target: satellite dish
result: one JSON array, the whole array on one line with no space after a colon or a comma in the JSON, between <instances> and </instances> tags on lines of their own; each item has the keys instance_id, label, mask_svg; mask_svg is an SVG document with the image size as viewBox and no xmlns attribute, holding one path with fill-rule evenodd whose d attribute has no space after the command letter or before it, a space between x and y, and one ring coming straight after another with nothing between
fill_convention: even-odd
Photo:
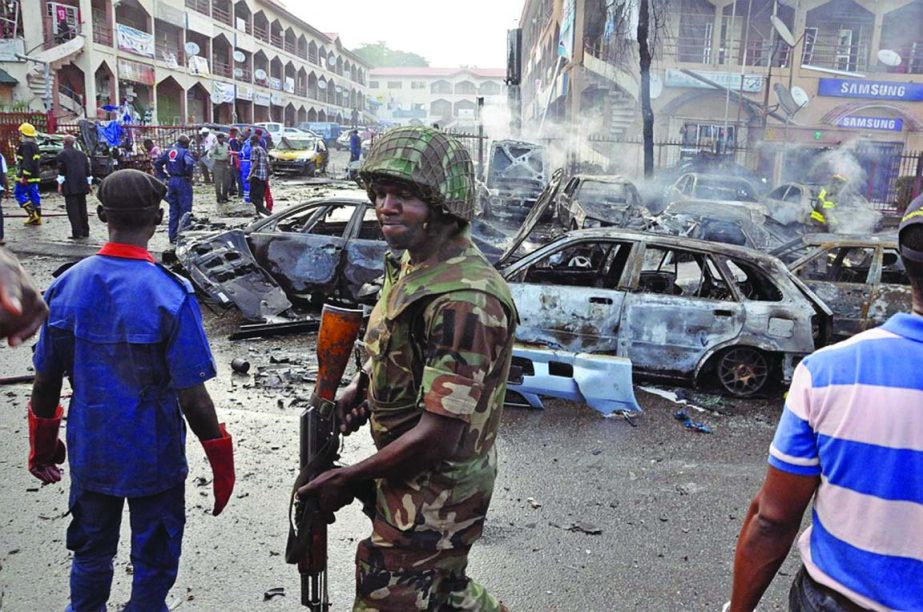
<instances>
[{"instance_id":1,"label":"satellite dish","mask_svg":"<svg viewBox=\"0 0 923 612\"><path fill-rule=\"evenodd\" d=\"M222 103L223 101L223 96L220 94L216 92L212 92L211 97L210 95L211 101L212 103L218 105Z\"/></svg>"},{"instance_id":2,"label":"satellite dish","mask_svg":"<svg viewBox=\"0 0 923 612\"><path fill-rule=\"evenodd\" d=\"M789 117L795 114L800 108L787 88L780 83L775 83L773 86L773 90L781 107Z\"/></svg>"},{"instance_id":3,"label":"satellite dish","mask_svg":"<svg viewBox=\"0 0 923 612\"><path fill-rule=\"evenodd\" d=\"M239 68L234 68L233 73L234 77L239 79L243 77L243 69Z\"/></svg>"},{"instance_id":4,"label":"satellite dish","mask_svg":"<svg viewBox=\"0 0 923 612\"><path fill-rule=\"evenodd\" d=\"M877 54L878 61L886 66L893 67L898 66L902 63L902 59L899 53L889 49L880 49Z\"/></svg>"},{"instance_id":5,"label":"satellite dish","mask_svg":"<svg viewBox=\"0 0 923 612\"><path fill-rule=\"evenodd\" d=\"M807 106L810 100L810 98L806 91L802 87L798 86L793 86L790 92L792 98L799 109L803 108Z\"/></svg>"},{"instance_id":6,"label":"satellite dish","mask_svg":"<svg viewBox=\"0 0 923 612\"><path fill-rule=\"evenodd\" d=\"M242 51L236 50L235 50L233 54L233 58L236 62L241 63L239 62L244 62L246 58L246 56Z\"/></svg>"},{"instance_id":7,"label":"satellite dish","mask_svg":"<svg viewBox=\"0 0 923 612\"><path fill-rule=\"evenodd\" d=\"M327 63L329 67L334 67L336 64L336 60L335 56L332 53L328 56Z\"/></svg>"},{"instance_id":8,"label":"satellite dish","mask_svg":"<svg viewBox=\"0 0 923 612\"><path fill-rule=\"evenodd\" d=\"M317 86L319 89L323 90L327 88L327 83L324 81L318 81Z\"/></svg>"},{"instance_id":9,"label":"satellite dish","mask_svg":"<svg viewBox=\"0 0 923 612\"><path fill-rule=\"evenodd\" d=\"M794 47L796 42L792 33L782 20L775 15L771 15L770 20L773 27L783 41L790 47Z\"/></svg>"},{"instance_id":10,"label":"satellite dish","mask_svg":"<svg viewBox=\"0 0 923 612\"><path fill-rule=\"evenodd\" d=\"M194 56L199 54L200 48L196 42L192 41L188 41L190 42L185 43L184 48L185 52L189 55Z\"/></svg>"},{"instance_id":11,"label":"satellite dish","mask_svg":"<svg viewBox=\"0 0 923 612\"><path fill-rule=\"evenodd\" d=\"M267 78L267 74L265 70L261 69L256 69L254 72L254 76L259 80L264 80Z\"/></svg>"},{"instance_id":12,"label":"satellite dish","mask_svg":"<svg viewBox=\"0 0 923 612\"><path fill-rule=\"evenodd\" d=\"M651 74L650 77L650 95L651 99L656 99L662 94L663 90L663 81L659 76Z\"/></svg>"}]
</instances>

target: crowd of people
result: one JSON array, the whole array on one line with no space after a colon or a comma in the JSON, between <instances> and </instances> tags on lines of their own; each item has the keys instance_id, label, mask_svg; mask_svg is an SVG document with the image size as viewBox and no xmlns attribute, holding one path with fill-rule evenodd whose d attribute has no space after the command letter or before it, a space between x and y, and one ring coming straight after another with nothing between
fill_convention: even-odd
<instances>
[{"instance_id":1,"label":"crowd of people","mask_svg":"<svg viewBox=\"0 0 923 612\"><path fill-rule=\"evenodd\" d=\"M497 474L497 439L518 316L508 285L470 240L470 226L474 213L474 169L468 152L456 138L428 127L409 127L390 130L373 144L360 172L389 248L380 298L370 315L363 345L369 356L351 383L340 391L335 407L341 433L349 434L368 424L377 451L355 465L326 471L295 493L330 516L360 495L372 494L374 510L370 536L357 545L355 610L507 610L498 598L468 576L468 552L481 537ZM185 136L155 159L154 170L167 184L144 172L119 169L99 185L97 215L107 225L109 240L99 251L57 276L42 298L17 261L0 248L0 333L14 347L41 330L34 354L35 380L28 407L30 473L46 484L62 480L61 464L69 457L71 483L66 547L72 551L69 610L104 610L110 591L123 506L129 504L133 571L130 610L161 610L176 579L185 522L185 418L213 468L214 515L228 504L235 482L233 440L220 421L204 383L217 373L191 284L157 265L146 246L163 217L162 200L170 202L170 232L175 232L175 214L183 211L197 161L189 151L190 139ZM923 377L915 356L923 357L923 195L910 205L898 228L899 253L912 287L912 311L895 315L884 325L815 352L798 364L769 453L766 478L745 516L736 550L728 611L754 611L788 553L813 499L811 522L798 541L803 565L792 582L788 605L792 611L923 610L923 403L919 403ZM267 170L260 135L251 134L245 176L257 203ZM65 408L60 404L65 376L72 386L65 445L58 435ZM29 174L17 193L29 201Z\"/></svg>"}]
</instances>

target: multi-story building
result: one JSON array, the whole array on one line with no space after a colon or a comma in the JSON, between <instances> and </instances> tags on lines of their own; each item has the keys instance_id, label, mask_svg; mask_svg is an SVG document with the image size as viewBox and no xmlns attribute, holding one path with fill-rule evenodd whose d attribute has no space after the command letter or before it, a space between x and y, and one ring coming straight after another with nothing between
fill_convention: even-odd
<instances>
[{"instance_id":1,"label":"multi-story building","mask_svg":"<svg viewBox=\"0 0 923 612\"><path fill-rule=\"evenodd\" d=\"M506 86L503 81L506 73L503 69L406 67L372 68L369 73L369 96L379 104L378 119L395 124L429 124L437 123L442 127L473 128L477 121L477 98L483 97L485 106L507 105Z\"/></svg>"},{"instance_id":2,"label":"multi-story building","mask_svg":"<svg viewBox=\"0 0 923 612\"><path fill-rule=\"evenodd\" d=\"M13 91L14 100L33 109L43 109L47 96L57 117L104 117L102 107L118 107L127 102L142 120L160 124L279 121L291 126L303 121L334 121L346 124L367 122L367 77L369 66L332 35L320 32L272 0L5 0L0 6L0 67L18 82ZM29 56L41 62L21 61L16 54ZM51 70L45 80L45 62Z\"/></svg>"},{"instance_id":3,"label":"multi-story building","mask_svg":"<svg viewBox=\"0 0 923 612\"><path fill-rule=\"evenodd\" d=\"M818 150L849 143L868 175L867 193L875 200L893 179L901 151L923 149L923 14L923 0L657 0L663 19L651 28L655 37L652 88L656 141L678 140L691 149L704 148L719 152L748 147L751 163L770 177L794 176ZM526 0L522 14L522 122L536 124L543 118L569 126L584 125L613 140L639 138L641 131L639 70L636 43L637 3L623 3L636 10L621 11L619 4L593 0ZM611 160L620 154L597 148ZM794 91L795 107L785 92Z\"/></svg>"}]
</instances>

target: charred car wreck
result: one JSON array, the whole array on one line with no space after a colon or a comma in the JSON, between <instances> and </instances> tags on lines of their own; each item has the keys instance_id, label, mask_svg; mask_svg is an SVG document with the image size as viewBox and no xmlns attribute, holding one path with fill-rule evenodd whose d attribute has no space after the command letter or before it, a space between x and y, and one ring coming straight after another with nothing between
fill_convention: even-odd
<instances>
[{"instance_id":1,"label":"charred car wreck","mask_svg":"<svg viewBox=\"0 0 923 612\"><path fill-rule=\"evenodd\" d=\"M534 205L548 182L548 166L545 146L526 142L511 140L499 140L491 143L489 156L483 183L478 184L478 200L482 216L487 219L493 216L523 219Z\"/></svg>"}]
</instances>

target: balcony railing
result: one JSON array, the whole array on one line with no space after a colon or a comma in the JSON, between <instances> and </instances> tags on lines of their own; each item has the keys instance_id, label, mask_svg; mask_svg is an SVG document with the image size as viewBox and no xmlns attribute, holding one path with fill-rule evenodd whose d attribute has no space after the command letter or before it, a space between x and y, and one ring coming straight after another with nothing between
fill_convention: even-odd
<instances>
[{"instance_id":1,"label":"balcony railing","mask_svg":"<svg viewBox=\"0 0 923 612\"><path fill-rule=\"evenodd\" d=\"M284 50L289 53L293 55L295 55L296 51L296 47L295 43L287 40L285 40L284 43Z\"/></svg>"},{"instance_id":2,"label":"balcony railing","mask_svg":"<svg viewBox=\"0 0 923 612\"><path fill-rule=\"evenodd\" d=\"M187 8L189 8L195 11L210 17L210 4L209 0L186 0L185 4Z\"/></svg>"},{"instance_id":3,"label":"balcony railing","mask_svg":"<svg viewBox=\"0 0 923 612\"><path fill-rule=\"evenodd\" d=\"M266 42L269 42L269 38L268 27L254 24L253 29L253 36L259 40Z\"/></svg>"},{"instance_id":4,"label":"balcony railing","mask_svg":"<svg viewBox=\"0 0 923 612\"><path fill-rule=\"evenodd\" d=\"M234 70L234 79L243 82L252 82L252 70L248 67L235 67Z\"/></svg>"},{"instance_id":5,"label":"balcony railing","mask_svg":"<svg viewBox=\"0 0 923 612\"><path fill-rule=\"evenodd\" d=\"M170 63L171 59L175 59L177 66L181 67L185 65L185 60L184 53L177 40L176 42L157 41L155 44L156 59L162 61Z\"/></svg>"},{"instance_id":6,"label":"balcony railing","mask_svg":"<svg viewBox=\"0 0 923 612\"><path fill-rule=\"evenodd\" d=\"M106 11L92 10L92 26L93 40L95 43L109 46L113 46L113 31L111 26L106 22Z\"/></svg>"},{"instance_id":7,"label":"balcony railing","mask_svg":"<svg viewBox=\"0 0 923 612\"><path fill-rule=\"evenodd\" d=\"M228 78L232 78L232 71L231 66L227 63L222 61L215 56L213 56L212 67L211 65L212 73L218 76L222 76Z\"/></svg>"},{"instance_id":8,"label":"balcony railing","mask_svg":"<svg viewBox=\"0 0 923 612\"><path fill-rule=\"evenodd\" d=\"M241 15L235 15L235 22L234 26L236 29L236 18L242 19L245 23L245 33L253 35L253 27L252 18L249 13L245 13Z\"/></svg>"},{"instance_id":9,"label":"balcony railing","mask_svg":"<svg viewBox=\"0 0 923 612\"><path fill-rule=\"evenodd\" d=\"M923 41L910 44L896 50L901 58L901 64L897 66L888 68L888 72L894 73L911 74L923 74Z\"/></svg>"},{"instance_id":10,"label":"balcony railing","mask_svg":"<svg viewBox=\"0 0 923 612\"><path fill-rule=\"evenodd\" d=\"M275 47L279 49L283 49L283 39L281 34L275 34L271 34L270 43Z\"/></svg>"},{"instance_id":11,"label":"balcony railing","mask_svg":"<svg viewBox=\"0 0 923 612\"><path fill-rule=\"evenodd\" d=\"M75 38L78 34L82 34L82 24L78 23L74 25L77 27L59 26L57 33L54 32L52 22L50 17L44 18L44 30L43 49L49 49L55 47Z\"/></svg>"}]
</instances>

